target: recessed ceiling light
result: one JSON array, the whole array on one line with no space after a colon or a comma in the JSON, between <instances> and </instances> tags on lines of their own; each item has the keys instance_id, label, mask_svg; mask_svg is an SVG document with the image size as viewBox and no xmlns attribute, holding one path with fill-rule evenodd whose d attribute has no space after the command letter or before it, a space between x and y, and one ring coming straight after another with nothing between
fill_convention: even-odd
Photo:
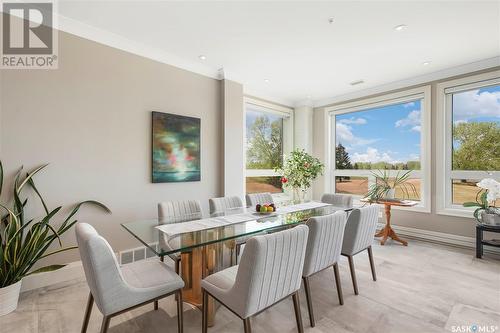
<instances>
[{"instance_id":1,"label":"recessed ceiling light","mask_svg":"<svg viewBox=\"0 0 500 333\"><path fill-rule=\"evenodd\" d=\"M329 24L335 23L334 22L334 18L332 17L331 16L328 20Z\"/></svg>"},{"instance_id":2,"label":"recessed ceiling light","mask_svg":"<svg viewBox=\"0 0 500 333\"><path fill-rule=\"evenodd\" d=\"M199 55L199 59L201 60L205 60L208 58L204 55Z\"/></svg>"},{"instance_id":3,"label":"recessed ceiling light","mask_svg":"<svg viewBox=\"0 0 500 333\"><path fill-rule=\"evenodd\" d=\"M264 79L265 84L266 83L269 83L270 80L268 79Z\"/></svg>"},{"instance_id":4,"label":"recessed ceiling light","mask_svg":"<svg viewBox=\"0 0 500 333\"><path fill-rule=\"evenodd\" d=\"M394 30L398 31L402 31L408 28L408 26L404 24L401 24L396 26L395 25Z\"/></svg>"},{"instance_id":5,"label":"recessed ceiling light","mask_svg":"<svg viewBox=\"0 0 500 333\"><path fill-rule=\"evenodd\" d=\"M426 61L422 63L423 66L427 66L432 62L430 61Z\"/></svg>"},{"instance_id":6,"label":"recessed ceiling light","mask_svg":"<svg viewBox=\"0 0 500 333\"><path fill-rule=\"evenodd\" d=\"M357 85L365 83L364 82L364 80L357 80L352 82L349 84L353 86Z\"/></svg>"}]
</instances>

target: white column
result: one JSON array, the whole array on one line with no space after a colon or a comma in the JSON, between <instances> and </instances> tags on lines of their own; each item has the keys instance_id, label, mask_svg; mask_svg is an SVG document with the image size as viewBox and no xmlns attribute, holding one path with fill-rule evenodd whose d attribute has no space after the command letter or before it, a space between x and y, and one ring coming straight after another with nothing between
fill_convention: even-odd
<instances>
[{"instance_id":1,"label":"white column","mask_svg":"<svg viewBox=\"0 0 500 333\"><path fill-rule=\"evenodd\" d=\"M295 148L304 149L307 153L312 154L313 152L313 107L309 105L302 105L294 108L294 142Z\"/></svg>"},{"instance_id":2,"label":"white column","mask_svg":"<svg viewBox=\"0 0 500 333\"><path fill-rule=\"evenodd\" d=\"M244 199L245 189L245 173L244 136L245 116L244 109L243 88L242 84L225 79L222 82L222 98L223 120L223 141L224 163L222 193L223 196L238 196Z\"/></svg>"}]
</instances>

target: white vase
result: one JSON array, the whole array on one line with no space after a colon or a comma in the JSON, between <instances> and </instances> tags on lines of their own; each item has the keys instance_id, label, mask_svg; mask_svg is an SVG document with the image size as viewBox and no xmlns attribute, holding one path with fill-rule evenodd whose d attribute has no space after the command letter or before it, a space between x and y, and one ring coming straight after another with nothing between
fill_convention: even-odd
<instances>
[{"instance_id":1,"label":"white vase","mask_svg":"<svg viewBox=\"0 0 500 333\"><path fill-rule=\"evenodd\" d=\"M394 199L395 197L395 189L391 188L392 189L387 190L385 194L385 199Z\"/></svg>"},{"instance_id":2,"label":"white vase","mask_svg":"<svg viewBox=\"0 0 500 333\"><path fill-rule=\"evenodd\" d=\"M484 211L481 214L481 220L483 224L496 226L500 226L500 215L499 215L495 213L491 213Z\"/></svg>"},{"instance_id":3,"label":"white vase","mask_svg":"<svg viewBox=\"0 0 500 333\"><path fill-rule=\"evenodd\" d=\"M0 288L0 316L8 314L16 309L18 305L18 302L21 286L22 279L16 283L13 284L6 287Z\"/></svg>"}]
</instances>

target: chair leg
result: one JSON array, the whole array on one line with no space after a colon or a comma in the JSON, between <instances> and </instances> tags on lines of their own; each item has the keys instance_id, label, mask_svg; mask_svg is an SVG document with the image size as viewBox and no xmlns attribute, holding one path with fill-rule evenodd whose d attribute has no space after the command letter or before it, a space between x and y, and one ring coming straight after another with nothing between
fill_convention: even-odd
<instances>
[{"instance_id":1,"label":"chair leg","mask_svg":"<svg viewBox=\"0 0 500 333\"><path fill-rule=\"evenodd\" d=\"M183 331L183 307L182 294L182 290L180 290L176 293L177 299L177 306L178 326L178 333L182 333Z\"/></svg>"},{"instance_id":2,"label":"chair leg","mask_svg":"<svg viewBox=\"0 0 500 333\"><path fill-rule=\"evenodd\" d=\"M356 277L354 265L353 256L347 256L349 264L352 281L355 295L358 295L358 289Z\"/></svg>"},{"instance_id":3,"label":"chair leg","mask_svg":"<svg viewBox=\"0 0 500 333\"><path fill-rule=\"evenodd\" d=\"M89 293L88 300L85 313L84 320L82 326L81 333L86 333L88 326L89 321L92 310L94 300L93 297L92 293Z\"/></svg>"},{"instance_id":4,"label":"chair leg","mask_svg":"<svg viewBox=\"0 0 500 333\"><path fill-rule=\"evenodd\" d=\"M180 275L180 263L181 261L180 257L177 257L175 261L175 271L177 275ZM175 296L175 300L178 301L178 296L176 292Z\"/></svg>"},{"instance_id":5,"label":"chair leg","mask_svg":"<svg viewBox=\"0 0 500 333\"><path fill-rule=\"evenodd\" d=\"M292 297L293 301L297 325L298 331L299 333L303 333L303 326L301 314L299 296L298 291L292 295Z\"/></svg>"},{"instance_id":6,"label":"chair leg","mask_svg":"<svg viewBox=\"0 0 500 333\"><path fill-rule=\"evenodd\" d=\"M342 288L341 283L338 266L338 263L335 263L333 266L335 279L337 292L340 305L342 305L344 304Z\"/></svg>"},{"instance_id":7,"label":"chair leg","mask_svg":"<svg viewBox=\"0 0 500 333\"><path fill-rule=\"evenodd\" d=\"M202 290L203 299L202 304L202 333L207 333L208 327L208 294L203 288Z\"/></svg>"},{"instance_id":8,"label":"chair leg","mask_svg":"<svg viewBox=\"0 0 500 333\"><path fill-rule=\"evenodd\" d=\"M251 329L250 318L245 318L247 319L243 319L244 329L244 333L251 333Z\"/></svg>"},{"instance_id":9,"label":"chair leg","mask_svg":"<svg viewBox=\"0 0 500 333\"><path fill-rule=\"evenodd\" d=\"M156 301L158 300L154 301L154 309L155 311L158 310L158 301ZM164 256L160 256L160 261L163 262L164 262Z\"/></svg>"},{"instance_id":10,"label":"chair leg","mask_svg":"<svg viewBox=\"0 0 500 333\"><path fill-rule=\"evenodd\" d=\"M373 281L377 281L376 273L375 268L373 255L372 251L372 247L370 246L367 248L368 252L371 269Z\"/></svg>"},{"instance_id":11,"label":"chair leg","mask_svg":"<svg viewBox=\"0 0 500 333\"><path fill-rule=\"evenodd\" d=\"M104 316L102 322L101 329L101 333L106 333L109 327L110 321L110 317L108 316Z\"/></svg>"},{"instance_id":12,"label":"chair leg","mask_svg":"<svg viewBox=\"0 0 500 333\"><path fill-rule=\"evenodd\" d=\"M313 312L312 299L311 290L310 292L309 278L307 277L303 277L303 280L306 297L308 309L309 317L310 321L310 325L311 327L315 327L314 313Z\"/></svg>"},{"instance_id":13,"label":"chair leg","mask_svg":"<svg viewBox=\"0 0 500 333\"><path fill-rule=\"evenodd\" d=\"M242 246L241 244L237 244L236 247L236 252L235 257L236 255L235 262L236 260L236 265L238 265L238 261L241 251L241 246Z\"/></svg>"}]
</instances>

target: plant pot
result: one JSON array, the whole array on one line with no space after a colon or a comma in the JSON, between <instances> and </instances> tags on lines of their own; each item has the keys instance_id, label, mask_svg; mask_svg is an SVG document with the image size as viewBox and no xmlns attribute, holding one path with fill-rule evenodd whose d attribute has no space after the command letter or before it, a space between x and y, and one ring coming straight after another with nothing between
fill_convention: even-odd
<instances>
[{"instance_id":1,"label":"plant pot","mask_svg":"<svg viewBox=\"0 0 500 333\"><path fill-rule=\"evenodd\" d=\"M483 224L489 225L500 226L500 215L499 215L495 213L491 213L484 211L481 214L481 220Z\"/></svg>"},{"instance_id":2,"label":"plant pot","mask_svg":"<svg viewBox=\"0 0 500 333\"><path fill-rule=\"evenodd\" d=\"M386 191L385 195L385 199L394 199L395 197L395 189L390 189Z\"/></svg>"},{"instance_id":3,"label":"plant pot","mask_svg":"<svg viewBox=\"0 0 500 333\"><path fill-rule=\"evenodd\" d=\"M16 283L6 287L0 288L0 316L8 314L17 309L17 307L21 286L22 279Z\"/></svg>"}]
</instances>

